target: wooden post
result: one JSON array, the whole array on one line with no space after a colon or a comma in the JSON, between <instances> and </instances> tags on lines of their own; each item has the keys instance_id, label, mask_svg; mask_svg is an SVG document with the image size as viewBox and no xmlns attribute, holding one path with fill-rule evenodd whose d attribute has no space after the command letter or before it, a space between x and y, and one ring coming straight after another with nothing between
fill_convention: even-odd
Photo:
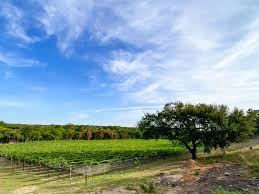
<instances>
[{"instance_id":1,"label":"wooden post","mask_svg":"<svg viewBox=\"0 0 259 194\"><path fill-rule=\"evenodd\" d=\"M84 176L85 180L85 184L87 185L87 180L88 182L87 178L88 180L88 166L85 166L85 178Z\"/></svg>"},{"instance_id":2,"label":"wooden post","mask_svg":"<svg viewBox=\"0 0 259 194\"><path fill-rule=\"evenodd\" d=\"M73 167L69 166L69 173L70 181L72 178L72 168Z\"/></svg>"},{"instance_id":3,"label":"wooden post","mask_svg":"<svg viewBox=\"0 0 259 194\"><path fill-rule=\"evenodd\" d=\"M25 163L24 159L23 162L23 170L24 172Z\"/></svg>"},{"instance_id":4,"label":"wooden post","mask_svg":"<svg viewBox=\"0 0 259 194\"><path fill-rule=\"evenodd\" d=\"M48 174L48 178L50 175L50 168L48 164L47 166Z\"/></svg>"},{"instance_id":5,"label":"wooden post","mask_svg":"<svg viewBox=\"0 0 259 194\"><path fill-rule=\"evenodd\" d=\"M59 164L58 167L58 176L60 180L60 172L61 164Z\"/></svg>"},{"instance_id":6,"label":"wooden post","mask_svg":"<svg viewBox=\"0 0 259 194\"><path fill-rule=\"evenodd\" d=\"M13 163L13 159L11 155L11 165Z\"/></svg>"}]
</instances>

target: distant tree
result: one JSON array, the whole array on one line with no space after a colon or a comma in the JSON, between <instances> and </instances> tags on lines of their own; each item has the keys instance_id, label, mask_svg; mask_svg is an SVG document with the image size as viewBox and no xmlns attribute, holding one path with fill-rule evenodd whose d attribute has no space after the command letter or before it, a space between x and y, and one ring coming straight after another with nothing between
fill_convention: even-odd
<instances>
[{"instance_id":1,"label":"distant tree","mask_svg":"<svg viewBox=\"0 0 259 194\"><path fill-rule=\"evenodd\" d=\"M83 129L83 131L81 133L81 139L86 140L91 140L93 135L92 134L92 129L90 128L86 128L88 129Z\"/></svg>"},{"instance_id":2,"label":"distant tree","mask_svg":"<svg viewBox=\"0 0 259 194\"><path fill-rule=\"evenodd\" d=\"M259 110L254 110L253 113L254 111L255 121L255 126L256 130L255 133L258 137L259 135Z\"/></svg>"},{"instance_id":3,"label":"distant tree","mask_svg":"<svg viewBox=\"0 0 259 194\"><path fill-rule=\"evenodd\" d=\"M0 126L5 126L6 125L4 121L0 121Z\"/></svg>"},{"instance_id":4,"label":"distant tree","mask_svg":"<svg viewBox=\"0 0 259 194\"><path fill-rule=\"evenodd\" d=\"M242 141L251 134L254 129L252 118L249 112L246 116L242 110L234 109L234 111L230 112L227 106L221 105L214 105L200 104L196 105L188 104L184 104L180 102L175 103L169 103L165 105L162 111L152 114L146 114L138 124L139 128L143 131L143 136L146 138L166 138L172 140L177 140L182 143L191 154L193 159L197 158L196 152L199 145L204 145L204 152L210 152L212 148L225 148L232 142Z\"/></svg>"},{"instance_id":5,"label":"distant tree","mask_svg":"<svg viewBox=\"0 0 259 194\"><path fill-rule=\"evenodd\" d=\"M37 125L19 124L15 124L5 123L0 121L0 141L4 142L15 141L26 141L49 140L59 140L63 139L66 140L71 139L69 140L75 139L73 140L80 139L107 139L130 138L141 138L142 136L141 131L135 128L122 127L118 126L101 126L79 125L68 124L66 125L53 125L55 124L47 125Z\"/></svg>"},{"instance_id":6,"label":"distant tree","mask_svg":"<svg viewBox=\"0 0 259 194\"><path fill-rule=\"evenodd\" d=\"M87 140L91 140L92 138L92 130L93 129L89 128L87 130Z\"/></svg>"}]
</instances>

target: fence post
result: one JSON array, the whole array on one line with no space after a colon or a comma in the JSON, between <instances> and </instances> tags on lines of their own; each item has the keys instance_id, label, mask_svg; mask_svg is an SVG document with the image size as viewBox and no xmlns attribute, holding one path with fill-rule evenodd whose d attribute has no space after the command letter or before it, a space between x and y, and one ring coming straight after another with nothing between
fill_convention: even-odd
<instances>
[{"instance_id":1,"label":"fence post","mask_svg":"<svg viewBox=\"0 0 259 194\"><path fill-rule=\"evenodd\" d=\"M50 169L49 165L47 165L48 177L50 176Z\"/></svg>"},{"instance_id":2,"label":"fence post","mask_svg":"<svg viewBox=\"0 0 259 194\"><path fill-rule=\"evenodd\" d=\"M85 183L87 186L88 176L88 166L85 166L85 173L84 173L85 175L84 179L85 177Z\"/></svg>"},{"instance_id":3,"label":"fence post","mask_svg":"<svg viewBox=\"0 0 259 194\"><path fill-rule=\"evenodd\" d=\"M58 176L60 180L60 174L61 164L59 162L58 169Z\"/></svg>"},{"instance_id":4,"label":"fence post","mask_svg":"<svg viewBox=\"0 0 259 194\"><path fill-rule=\"evenodd\" d=\"M69 175L71 181L72 178L72 168L70 164L69 169Z\"/></svg>"}]
</instances>

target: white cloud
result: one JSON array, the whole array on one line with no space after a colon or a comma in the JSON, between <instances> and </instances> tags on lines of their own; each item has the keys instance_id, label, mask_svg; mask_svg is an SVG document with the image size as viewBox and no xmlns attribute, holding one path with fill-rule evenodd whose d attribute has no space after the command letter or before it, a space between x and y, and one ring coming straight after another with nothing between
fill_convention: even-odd
<instances>
[{"instance_id":1,"label":"white cloud","mask_svg":"<svg viewBox=\"0 0 259 194\"><path fill-rule=\"evenodd\" d=\"M128 58L118 55L109 62L105 64L105 69L119 77L119 81L118 90L122 84L130 87L123 87L129 89L124 97L133 101L137 101L145 103L158 103L177 100L195 102L206 102L234 104L244 107L257 105L256 98L258 79L255 72L259 71L259 66L255 64L259 59L256 55L259 50L259 41L258 37L259 29L259 24L254 21L258 20L255 10L255 5L234 1L227 3L220 1L214 5L201 1L184 5L166 4L160 3L160 5L150 1L143 2L135 2L115 8L115 13L122 18L121 24L110 29L108 23L108 30L104 29L107 37L116 38L135 45L141 48L148 48L148 51L127 54ZM139 77L144 79L135 79Z\"/></svg>"},{"instance_id":2,"label":"white cloud","mask_svg":"<svg viewBox=\"0 0 259 194\"><path fill-rule=\"evenodd\" d=\"M66 54L70 54L72 47L73 43L80 37L87 27L88 21L91 14L92 4L93 4L91 0L87 1L67 0L61 1L37 1L41 6L43 10L42 14L38 17L38 21L43 25L44 30L49 36L54 35L56 36L58 40L57 44L61 51Z\"/></svg>"},{"instance_id":3,"label":"white cloud","mask_svg":"<svg viewBox=\"0 0 259 194\"><path fill-rule=\"evenodd\" d=\"M123 107L107 108L99 109L87 110L87 112L115 112L120 111L118 112L123 111L134 111L138 110L139 111L152 110L156 109L155 110L159 109L163 107L163 105L154 105L152 106L141 106L127 107Z\"/></svg>"},{"instance_id":4,"label":"white cloud","mask_svg":"<svg viewBox=\"0 0 259 194\"><path fill-rule=\"evenodd\" d=\"M41 66L45 66L47 65L35 59L33 59L25 58L17 54L13 53L0 51L0 64L2 64L6 65L10 67L28 67Z\"/></svg>"},{"instance_id":5,"label":"white cloud","mask_svg":"<svg viewBox=\"0 0 259 194\"><path fill-rule=\"evenodd\" d=\"M0 16L4 17L6 20L6 30L9 35L18 39L24 42L25 43L33 43L39 41L39 38L35 36L29 36L27 33L25 29L26 29L24 21L24 18L25 16L23 11L19 9L15 6L9 3L2 3L0 6Z\"/></svg>"},{"instance_id":6,"label":"white cloud","mask_svg":"<svg viewBox=\"0 0 259 194\"><path fill-rule=\"evenodd\" d=\"M69 119L68 120L73 123L84 124L91 122L93 122L89 124L102 125L111 125L132 126L136 126L139 120L145 113L150 112L154 112L163 108L163 105L154 105L150 106L142 106L120 107L106 108L94 109L90 109L88 110L70 113Z\"/></svg>"},{"instance_id":7,"label":"white cloud","mask_svg":"<svg viewBox=\"0 0 259 194\"><path fill-rule=\"evenodd\" d=\"M4 77L5 79L9 79L15 77L14 73L12 71L8 70L4 72Z\"/></svg>"},{"instance_id":8,"label":"white cloud","mask_svg":"<svg viewBox=\"0 0 259 194\"><path fill-rule=\"evenodd\" d=\"M120 2L115 0L101 1L67 0L63 1L37 1L41 8L39 21L47 35L56 37L59 49L66 54L70 54L78 43L84 44L84 38L86 34L88 39L95 38L101 44L108 44L115 39L132 46L132 50L119 48L111 53L111 56L103 61L103 68L112 78L110 85L120 92L125 100L147 104L160 104L169 101L180 100L194 102L206 102L234 104L244 106L256 106L259 102L257 97L259 80L255 73L259 71L257 52L259 52L259 18L257 11L259 4L252 1L233 0L227 1L220 0L214 3L200 0L194 2L184 1L173 1L169 0L159 1L146 0L142 1L134 0ZM0 54L0 61L9 64L31 64L35 62L22 59L18 63L8 56ZM19 17L19 12L15 14ZM18 23L15 19L13 23Z\"/></svg>"}]
</instances>

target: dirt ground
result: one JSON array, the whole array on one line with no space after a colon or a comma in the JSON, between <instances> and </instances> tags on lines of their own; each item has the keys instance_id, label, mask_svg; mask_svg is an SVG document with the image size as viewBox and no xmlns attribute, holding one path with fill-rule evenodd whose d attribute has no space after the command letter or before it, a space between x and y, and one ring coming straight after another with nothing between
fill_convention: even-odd
<instances>
[{"instance_id":1,"label":"dirt ground","mask_svg":"<svg viewBox=\"0 0 259 194\"><path fill-rule=\"evenodd\" d=\"M162 192L160 193L175 194L179 193L184 194L207 194L211 193L220 187L227 191L252 192L259 191L259 178L249 176L249 171L243 166L237 163L226 162L218 163L210 165L204 165L198 164L193 162L193 164L187 166L184 173L180 175L180 181L179 176L174 180L169 180L176 177L175 176L169 175L163 175L158 178L156 184Z\"/></svg>"},{"instance_id":2,"label":"dirt ground","mask_svg":"<svg viewBox=\"0 0 259 194\"><path fill-rule=\"evenodd\" d=\"M32 193L36 191L37 189L37 187L33 186L29 186L27 187L23 187L18 189L13 193L18 194L23 194Z\"/></svg>"}]
</instances>

